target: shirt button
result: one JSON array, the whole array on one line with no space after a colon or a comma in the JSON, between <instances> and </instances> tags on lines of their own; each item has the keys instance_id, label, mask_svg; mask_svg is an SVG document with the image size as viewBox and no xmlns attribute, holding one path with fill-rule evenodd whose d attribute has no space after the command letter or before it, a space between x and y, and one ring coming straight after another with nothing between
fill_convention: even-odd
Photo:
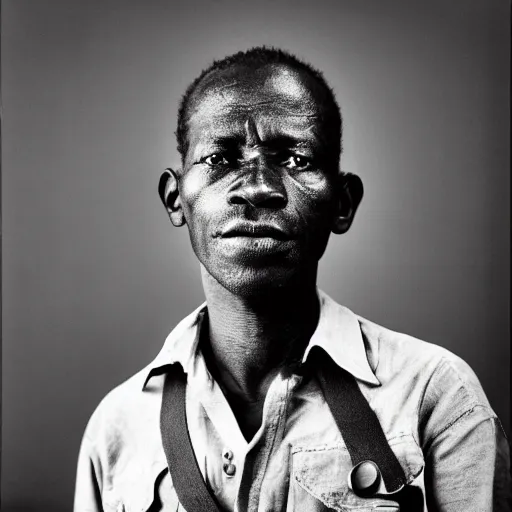
<instances>
[{"instance_id":1,"label":"shirt button","mask_svg":"<svg viewBox=\"0 0 512 512\"><path fill-rule=\"evenodd\" d=\"M225 473L228 477L231 477L235 475L236 471L236 467L234 464L228 463L230 464L225 464L223 465L223 469Z\"/></svg>"},{"instance_id":2,"label":"shirt button","mask_svg":"<svg viewBox=\"0 0 512 512\"><path fill-rule=\"evenodd\" d=\"M230 450L224 450L223 455L223 456L226 460L231 461L233 458L233 452Z\"/></svg>"}]
</instances>

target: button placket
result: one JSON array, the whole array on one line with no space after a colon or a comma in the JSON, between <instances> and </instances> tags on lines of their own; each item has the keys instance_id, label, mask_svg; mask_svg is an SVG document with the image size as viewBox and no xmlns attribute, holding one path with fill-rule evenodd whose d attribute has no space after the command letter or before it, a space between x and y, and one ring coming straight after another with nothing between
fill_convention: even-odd
<instances>
[{"instance_id":1,"label":"button placket","mask_svg":"<svg viewBox=\"0 0 512 512\"><path fill-rule=\"evenodd\" d=\"M258 439L253 439L249 446L249 461L252 471L244 471L242 486L244 494L239 493L236 510L240 511L255 512L260 509L260 497L264 495L261 491L268 465L274 451L278 449L280 442L283 438L287 417L286 412L291 395L300 381L296 376L288 377L278 374L271 383L265 399L261 434ZM264 506L269 506L266 500Z\"/></svg>"}]
</instances>

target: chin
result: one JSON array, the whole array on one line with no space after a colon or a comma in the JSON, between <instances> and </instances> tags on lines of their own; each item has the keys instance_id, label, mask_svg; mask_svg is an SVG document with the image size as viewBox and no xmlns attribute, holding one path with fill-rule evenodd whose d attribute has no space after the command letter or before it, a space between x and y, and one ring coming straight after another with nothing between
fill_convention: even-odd
<instances>
[{"instance_id":1,"label":"chin","mask_svg":"<svg viewBox=\"0 0 512 512\"><path fill-rule=\"evenodd\" d=\"M300 273L297 269L289 269L265 267L255 268L245 268L241 269L231 269L227 272L213 273L211 274L217 281L222 286L233 294L244 297L250 297L263 296L296 285L299 277Z\"/></svg>"}]
</instances>

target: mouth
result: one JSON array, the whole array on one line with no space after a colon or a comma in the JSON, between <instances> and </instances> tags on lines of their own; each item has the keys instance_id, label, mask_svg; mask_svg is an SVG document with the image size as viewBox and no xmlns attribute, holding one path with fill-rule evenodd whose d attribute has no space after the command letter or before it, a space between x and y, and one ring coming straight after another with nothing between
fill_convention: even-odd
<instances>
[{"instance_id":1,"label":"mouth","mask_svg":"<svg viewBox=\"0 0 512 512\"><path fill-rule=\"evenodd\" d=\"M246 222L237 221L229 224L221 231L220 236L224 238L244 237L251 238L270 238L282 241L289 240L291 237L289 233L279 225L259 222Z\"/></svg>"}]
</instances>

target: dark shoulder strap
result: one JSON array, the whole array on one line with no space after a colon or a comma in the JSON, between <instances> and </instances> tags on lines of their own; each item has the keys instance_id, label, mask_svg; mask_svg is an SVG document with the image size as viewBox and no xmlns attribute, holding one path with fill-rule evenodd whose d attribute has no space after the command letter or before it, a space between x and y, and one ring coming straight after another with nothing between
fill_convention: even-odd
<instances>
[{"instance_id":1,"label":"dark shoulder strap","mask_svg":"<svg viewBox=\"0 0 512 512\"><path fill-rule=\"evenodd\" d=\"M403 469L389 445L376 415L362 393L354 377L335 363L322 348L315 347L310 355L313 356L314 364L317 370L322 391L351 457L354 466L364 461L373 461L379 467L388 492L396 492L405 485L406 479Z\"/></svg>"},{"instance_id":2,"label":"dark shoulder strap","mask_svg":"<svg viewBox=\"0 0 512 512\"><path fill-rule=\"evenodd\" d=\"M191 442L187 426L185 405L186 401L186 376L180 364L175 364L169 370L166 376L163 390L160 420L160 427L163 446L172 480L179 500L183 507L189 512L218 512L219 509L211 491L206 485L196 459Z\"/></svg>"}]
</instances>

